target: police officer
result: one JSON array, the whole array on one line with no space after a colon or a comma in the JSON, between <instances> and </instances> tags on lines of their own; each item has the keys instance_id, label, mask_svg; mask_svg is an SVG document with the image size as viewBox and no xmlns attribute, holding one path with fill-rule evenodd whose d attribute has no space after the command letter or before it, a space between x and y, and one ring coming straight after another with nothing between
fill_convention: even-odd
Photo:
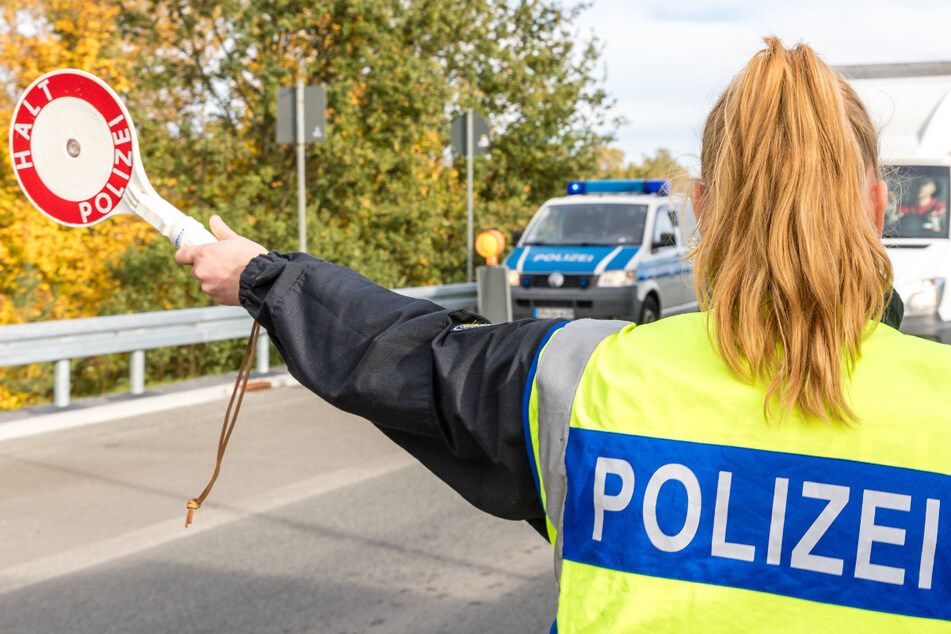
<instances>
[{"instance_id":1,"label":"police officer","mask_svg":"<svg viewBox=\"0 0 951 634\"><path fill-rule=\"evenodd\" d=\"M645 326L603 321L528 321L487 326L478 316L393 294L351 271L303 254L271 253L211 219L218 244L183 248L177 254L217 302L243 305L266 329L294 377L334 405L367 418L478 507L502 517L529 521L552 542L560 587L557 631L947 631L951 617L951 348L898 333L889 260L880 240L887 195L876 158L877 140L867 113L850 87L803 44L788 50L771 37L720 97L704 126L700 179L691 191L702 237L692 254L701 313L673 317Z\"/></svg>"}]
</instances>

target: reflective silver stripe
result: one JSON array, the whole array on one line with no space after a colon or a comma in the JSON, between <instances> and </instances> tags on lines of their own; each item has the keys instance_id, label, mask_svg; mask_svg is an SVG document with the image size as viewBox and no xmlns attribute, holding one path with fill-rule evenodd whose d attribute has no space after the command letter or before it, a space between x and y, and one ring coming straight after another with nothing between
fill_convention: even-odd
<instances>
[{"instance_id":1,"label":"reflective silver stripe","mask_svg":"<svg viewBox=\"0 0 951 634\"><path fill-rule=\"evenodd\" d=\"M594 270L594 275L599 275L604 272L607 266L622 249L624 247L618 246L613 250L605 257L601 260Z\"/></svg>"},{"instance_id":2,"label":"reflective silver stripe","mask_svg":"<svg viewBox=\"0 0 951 634\"><path fill-rule=\"evenodd\" d=\"M569 323L552 337L539 360L536 376L536 395L538 406L538 467L545 493L546 513L557 529L555 548L555 567L556 575L560 580L563 537L563 514L566 496L567 478L565 468L565 454L573 400L589 358L602 340L628 326L631 322L583 319Z\"/></svg>"},{"instance_id":3,"label":"reflective silver stripe","mask_svg":"<svg viewBox=\"0 0 951 634\"><path fill-rule=\"evenodd\" d=\"M530 246L526 246L519 259L516 265L516 269L519 273L523 272L524 268L524 263L528 255L531 248Z\"/></svg>"},{"instance_id":4,"label":"reflective silver stripe","mask_svg":"<svg viewBox=\"0 0 951 634\"><path fill-rule=\"evenodd\" d=\"M630 270L635 260L640 255L640 251L638 250L625 264L622 268L624 270Z\"/></svg>"}]
</instances>

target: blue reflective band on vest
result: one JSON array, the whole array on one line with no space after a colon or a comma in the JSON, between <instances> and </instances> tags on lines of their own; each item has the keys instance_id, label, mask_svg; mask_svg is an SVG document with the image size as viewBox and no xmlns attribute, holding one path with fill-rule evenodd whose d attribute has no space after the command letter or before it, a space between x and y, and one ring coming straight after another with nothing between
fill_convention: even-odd
<instances>
[{"instance_id":1,"label":"blue reflective band on vest","mask_svg":"<svg viewBox=\"0 0 951 634\"><path fill-rule=\"evenodd\" d=\"M566 457L568 483L564 525L564 559L629 573L754 590L826 603L911 616L951 620L951 601L937 599L951 596L951 561L949 539L951 500L951 477L935 473L836 459L662 439L570 428Z\"/></svg>"}]
</instances>

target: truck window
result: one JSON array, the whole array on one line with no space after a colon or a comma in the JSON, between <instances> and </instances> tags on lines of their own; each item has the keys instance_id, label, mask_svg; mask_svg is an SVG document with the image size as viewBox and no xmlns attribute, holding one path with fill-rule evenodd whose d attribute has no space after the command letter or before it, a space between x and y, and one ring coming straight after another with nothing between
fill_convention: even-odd
<instances>
[{"instance_id":1,"label":"truck window","mask_svg":"<svg viewBox=\"0 0 951 634\"><path fill-rule=\"evenodd\" d=\"M948 210L949 204L949 168L945 166L931 166L903 165L887 168L887 179L890 195L889 205L886 212L884 238L949 238Z\"/></svg>"},{"instance_id":2,"label":"truck window","mask_svg":"<svg viewBox=\"0 0 951 634\"><path fill-rule=\"evenodd\" d=\"M640 244L643 238L648 205L607 203L552 205L544 209L525 235L522 244L529 245L601 245Z\"/></svg>"}]
</instances>

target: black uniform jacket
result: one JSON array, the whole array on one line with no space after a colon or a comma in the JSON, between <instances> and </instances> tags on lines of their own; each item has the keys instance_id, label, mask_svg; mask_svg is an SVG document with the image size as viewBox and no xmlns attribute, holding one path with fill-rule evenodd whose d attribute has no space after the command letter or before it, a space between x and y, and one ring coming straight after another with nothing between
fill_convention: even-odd
<instances>
[{"instance_id":1,"label":"black uniform jacket","mask_svg":"<svg viewBox=\"0 0 951 634\"><path fill-rule=\"evenodd\" d=\"M380 287L354 271L302 253L283 254L274 252L254 258L241 275L240 302L266 330L292 375L305 386L338 408L368 419L475 506L502 518L527 520L544 535L544 514L535 485L523 433L522 410L527 376L544 334L559 320L527 320L491 325L481 316L462 310L447 310L427 300L412 299ZM884 321L898 327L903 306L895 293Z\"/></svg>"},{"instance_id":2,"label":"black uniform jacket","mask_svg":"<svg viewBox=\"0 0 951 634\"><path fill-rule=\"evenodd\" d=\"M522 399L529 370L541 340L555 321L522 321L489 325L484 318L466 311L445 309L429 301L405 297L379 286L351 270L301 253L285 254L273 252L253 259L241 276L240 299L243 306L265 328L292 376L334 406L369 420L475 506L502 518L528 520L537 528L544 527L544 513L538 497L523 435Z\"/></svg>"}]
</instances>

